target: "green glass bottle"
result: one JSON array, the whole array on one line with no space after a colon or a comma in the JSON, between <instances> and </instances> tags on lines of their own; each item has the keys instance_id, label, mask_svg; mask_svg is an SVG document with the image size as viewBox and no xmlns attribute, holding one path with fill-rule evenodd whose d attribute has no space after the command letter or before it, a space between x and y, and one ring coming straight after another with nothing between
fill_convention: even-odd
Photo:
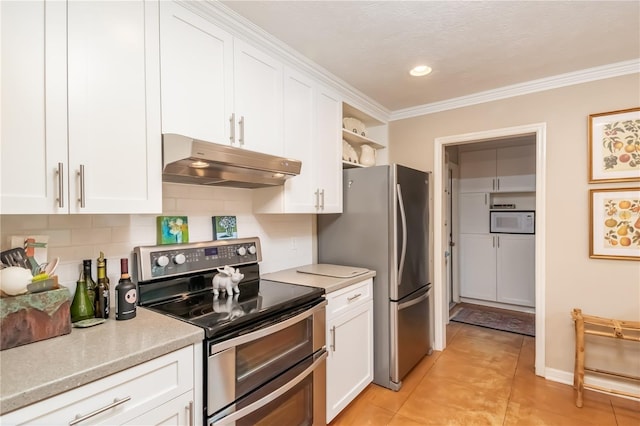
<instances>
[{"instance_id":1,"label":"green glass bottle","mask_svg":"<svg viewBox=\"0 0 640 426\"><path fill-rule=\"evenodd\" d=\"M78 280L75 293L70 309L71 321L75 323L82 320L94 318L94 310L92 301L90 300L84 273L82 271Z\"/></svg>"},{"instance_id":2,"label":"green glass bottle","mask_svg":"<svg viewBox=\"0 0 640 426\"><path fill-rule=\"evenodd\" d=\"M83 262L83 268L84 278L86 282L87 291L91 302L92 306L95 306L95 294L96 284L91 275L92 273L91 269L92 269L92 259L84 259Z\"/></svg>"}]
</instances>

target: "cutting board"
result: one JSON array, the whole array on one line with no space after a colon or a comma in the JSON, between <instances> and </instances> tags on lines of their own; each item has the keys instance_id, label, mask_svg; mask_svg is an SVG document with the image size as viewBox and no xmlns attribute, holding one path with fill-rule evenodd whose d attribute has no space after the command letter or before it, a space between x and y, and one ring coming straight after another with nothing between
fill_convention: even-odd
<instances>
[{"instance_id":1,"label":"cutting board","mask_svg":"<svg viewBox=\"0 0 640 426\"><path fill-rule=\"evenodd\" d=\"M369 269L364 268L327 264L314 264L302 266L296 269L297 272L309 274L340 278L349 278L358 276L369 272Z\"/></svg>"}]
</instances>

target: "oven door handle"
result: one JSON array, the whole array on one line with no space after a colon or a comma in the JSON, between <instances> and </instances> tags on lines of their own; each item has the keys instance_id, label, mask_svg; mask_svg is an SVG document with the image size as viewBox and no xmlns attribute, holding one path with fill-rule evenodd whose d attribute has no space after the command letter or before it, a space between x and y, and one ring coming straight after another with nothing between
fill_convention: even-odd
<instances>
[{"instance_id":1,"label":"oven door handle","mask_svg":"<svg viewBox=\"0 0 640 426\"><path fill-rule=\"evenodd\" d=\"M272 393L264 397L237 411L232 413L217 421L213 422L210 426L218 426L230 424L238 420L272 402L283 395L301 382L321 364L327 357L327 353L325 350L310 366L289 382Z\"/></svg>"},{"instance_id":2,"label":"oven door handle","mask_svg":"<svg viewBox=\"0 0 640 426\"><path fill-rule=\"evenodd\" d=\"M302 321L307 318L312 316L319 311L324 310L328 302L324 299L322 302L307 310L295 316L267 327L218 343L211 346L209 352L209 356L226 349L233 347L259 339L289 327L292 325Z\"/></svg>"}]
</instances>

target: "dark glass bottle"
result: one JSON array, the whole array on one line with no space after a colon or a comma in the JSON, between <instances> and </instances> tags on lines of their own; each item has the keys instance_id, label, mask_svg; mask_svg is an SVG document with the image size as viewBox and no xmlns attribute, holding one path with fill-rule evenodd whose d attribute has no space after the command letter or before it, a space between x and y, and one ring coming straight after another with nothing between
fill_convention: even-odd
<instances>
[{"instance_id":1,"label":"dark glass bottle","mask_svg":"<svg viewBox=\"0 0 640 426\"><path fill-rule=\"evenodd\" d=\"M94 309L90 299L84 274L82 271L78 280L74 297L70 308L71 320L74 323L82 320L94 318Z\"/></svg>"},{"instance_id":2,"label":"dark glass bottle","mask_svg":"<svg viewBox=\"0 0 640 426\"><path fill-rule=\"evenodd\" d=\"M137 290L128 273L128 259L123 258L120 260L121 268L121 276L115 289L116 295L116 320L126 320L136 317Z\"/></svg>"},{"instance_id":3,"label":"dark glass bottle","mask_svg":"<svg viewBox=\"0 0 640 426\"><path fill-rule=\"evenodd\" d=\"M95 305L95 292L96 284L92 277L92 259L84 259L83 262L83 269L84 277L86 284L88 295L91 302L92 307L96 306Z\"/></svg>"},{"instance_id":4,"label":"dark glass bottle","mask_svg":"<svg viewBox=\"0 0 640 426\"><path fill-rule=\"evenodd\" d=\"M98 281L95 290L95 307L94 309L96 318L109 318L110 305L109 290L106 274L106 264L104 254L100 251L100 256L97 260L97 269Z\"/></svg>"}]
</instances>

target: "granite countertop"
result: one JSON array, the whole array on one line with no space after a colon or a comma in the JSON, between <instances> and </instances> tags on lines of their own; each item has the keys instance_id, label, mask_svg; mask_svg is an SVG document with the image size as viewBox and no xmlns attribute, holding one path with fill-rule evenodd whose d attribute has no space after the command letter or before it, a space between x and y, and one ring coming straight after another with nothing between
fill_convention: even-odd
<instances>
[{"instance_id":1,"label":"granite countertop","mask_svg":"<svg viewBox=\"0 0 640 426\"><path fill-rule=\"evenodd\" d=\"M138 306L136 318L124 321L116 321L113 317L102 324L88 328L73 328L69 334L5 350L0 352L0 413L6 413L91 382L201 341L204 339L204 331L200 328Z\"/></svg>"},{"instance_id":2,"label":"granite countertop","mask_svg":"<svg viewBox=\"0 0 640 426\"><path fill-rule=\"evenodd\" d=\"M312 264L261 275L262 279L277 281L307 286L324 288L326 293L330 293L351 285L373 277L377 274L375 271L358 268L351 268L358 270L359 275L349 275L349 271L343 265L316 264ZM312 271L314 273L307 273L297 272L300 270Z\"/></svg>"}]
</instances>

